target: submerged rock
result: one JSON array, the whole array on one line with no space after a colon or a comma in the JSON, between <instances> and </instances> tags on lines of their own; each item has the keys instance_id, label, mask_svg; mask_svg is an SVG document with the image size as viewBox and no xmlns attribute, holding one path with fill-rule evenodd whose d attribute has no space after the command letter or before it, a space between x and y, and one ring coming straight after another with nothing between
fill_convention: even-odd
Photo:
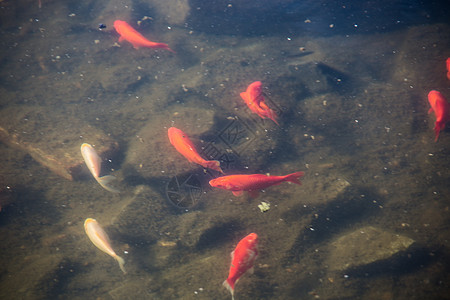
<instances>
[{"instance_id":1,"label":"submerged rock","mask_svg":"<svg viewBox=\"0 0 450 300\"><path fill-rule=\"evenodd\" d=\"M73 180L82 176L81 170L84 162L80 152L80 147L82 143L86 142L95 146L95 150L101 157L114 155L118 149L118 143L101 130L88 124L80 119L65 115L55 114L51 111L45 110L39 107L30 106L28 107L12 108L3 110L1 115L0 130L0 140L9 146L18 149L27 153L42 165L46 167L56 174L66 179Z\"/></svg>"},{"instance_id":2,"label":"submerged rock","mask_svg":"<svg viewBox=\"0 0 450 300\"><path fill-rule=\"evenodd\" d=\"M365 265L387 259L400 252L405 250L414 243L413 239L381 230L371 226L367 226L354 231L339 238L332 242L329 249L330 253L328 260L328 265L331 270L338 270L340 271Z\"/></svg>"},{"instance_id":3,"label":"submerged rock","mask_svg":"<svg viewBox=\"0 0 450 300\"><path fill-rule=\"evenodd\" d=\"M166 228L171 226L169 221L171 216L170 210L161 199L160 195L144 185L136 187L132 196L124 200L118 209L119 213L112 218L115 233L123 239L130 243L136 243L140 242L151 243L159 239L162 233L168 230Z\"/></svg>"}]
</instances>

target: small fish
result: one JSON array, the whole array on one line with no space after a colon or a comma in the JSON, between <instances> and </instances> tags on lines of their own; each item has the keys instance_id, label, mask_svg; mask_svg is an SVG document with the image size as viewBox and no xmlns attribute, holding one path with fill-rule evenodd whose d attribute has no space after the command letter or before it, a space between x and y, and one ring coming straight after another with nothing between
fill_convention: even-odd
<instances>
[{"instance_id":1,"label":"small fish","mask_svg":"<svg viewBox=\"0 0 450 300\"><path fill-rule=\"evenodd\" d=\"M268 107L262 94L262 84L259 80L250 84L245 92L240 93L241 98L243 99L251 111L255 113L264 119L269 118L274 121L278 126L279 124L276 119L277 117L276 113Z\"/></svg>"},{"instance_id":2,"label":"small fish","mask_svg":"<svg viewBox=\"0 0 450 300\"><path fill-rule=\"evenodd\" d=\"M208 161L204 159L199 155L191 141L185 133L179 129L174 127L168 128L168 136L171 144L175 147L177 151L190 161L190 162L195 163L207 168L223 173L222 169L220 167L220 162L215 160Z\"/></svg>"},{"instance_id":3,"label":"small fish","mask_svg":"<svg viewBox=\"0 0 450 300\"><path fill-rule=\"evenodd\" d=\"M434 126L435 136L435 142L437 142L439 136L439 132L445 128L445 124L450 120L450 105L441 93L435 90L431 90L428 95L428 100L431 106L428 113L434 112L436 117L435 128Z\"/></svg>"},{"instance_id":4,"label":"small fish","mask_svg":"<svg viewBox=\"0 0 450 300\"><path fill-rule=\"evenodd\" d=\"M304 172L298 172L290 174L283 176L270 176L263 174L239 175L231 175L219 177L208 181L211 186L223 189L232 191L235 196L239 196L243 194L243 191L248 191L252 197L258 196L259 190L261 190L271 186L280 184L285 181L290 182L300 185L302 184L299 180L304 174Z\"/></svg>"},{"instance_id":5,"label":"small fish","mask_svg":"<svg viewBox=\"0 0 450 300\"><path fill-rule=\"evenodd\" d=\"M107 190L114 193L119 193L120 191L110 185L111 182L116 179L113 175L108 175L100 177L101 165L101 159L93 147L90 144L84 143L81 146L81 152L85 162L88 168L93 176L100 185Z\"/></svg>"},{"instance_id":6,"label":"small fish","mask_svg":"<svg viewBox=\"0 0 450 300\"><path fill-rule=\"evenodd\" d=\"M447 73L447 77L450 81L450 57L448 59L447 57L446 63Z\"/></svg>"},{"instance_id":7,"label":"small fish","mask_svg":"<svg viewBox=\"0 0 450 300\"><path fill-rule=\"evenodd\" d=\"M101 226L98 223L95 219L89 218L85 220L84 225L85 231L92 243L99 249L105 253L113 257L119 264L119 266L123 273L126 274L126 271L124 267L125 262L123 258L117 255L110 245L110 241L108 236Z\"/></svg>"},{"instance_id":8,"label":"small fish","mask_svg":"<svg viewBox=\"0 0 450 300\"><path fill-rule=\"evenodd\" d=\"M163 43L156 43L151 41L147 39L138 32L126 22L121 20L116 20L113 25L116 30L120 35L119 42L121 42L125 40L132 44L135 49L139 49L140 47L155 48L159 48L167 50L174 53L176 52L170 49L168 45Z\"/></svg>"},{"instance_id":9,"label":"small fish","mask_svg":"<svg viewBox=\"0 0 450 300\"><path fill-rule=\"evenodd\" d=\"M230 291L233 300L234 300L234 288L236 283L242 275L248 271L253 274L253 269L254 263L258 255L258 235L255 233L251 233L241 240L240 240L235 249L231 254L231 263L228 278L222 284Z\"/></svg>"}]
</instances>

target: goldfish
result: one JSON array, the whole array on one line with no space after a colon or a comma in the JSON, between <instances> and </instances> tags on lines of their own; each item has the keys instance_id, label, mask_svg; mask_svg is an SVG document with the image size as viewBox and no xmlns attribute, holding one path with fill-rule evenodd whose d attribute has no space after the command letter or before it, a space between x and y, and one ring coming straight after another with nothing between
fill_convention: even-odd
<instances>
[{"instance_id":1,"label":"goldfish","mask_svg":"<svg viewBox=\"0 0 450 300\"><path fill-rule=\"evenodd\" d=\"M434 130L435 132L435 142L437 142L439 136L439 132L445 128L445 124L450 120L450 104L446 100L442 94L437 91L433 90L428 93L428 100L431 106L428 112L429 113L434 111L436 118Z\"/></svg>"},{"instance_id":2,"label":"goldfish","mask_svg":"<svg viewBox=\"0 0 450 300\"><path fill-rule=\"evenodd\" d=\"M170 49L168 45L164 43L159 43L153 42L147 39L138 32L126 22L121 20L116 20L113 25L118 34L120 35L119 42L121 42L125 40L132 44L135 49L139 49L140 47L155 48L159 48L167 50L174 53L176 52Z\"/></svg>"},{"instance_id":3,"label":"goldfish","mask_svg":"<svg viewBox=\"0 0 450 300\"><path fill-rule=\"evenodd\" d=\"M447 73L447 77L450 81L450 57L448 59L447 57L446 63Z\"/></svg>"},{"instance_id":4,"label":"goldfish","mask_svg":"<svg viewBox=\"0 0 450 300\"><path fill-rule=\"evenodd\" d=\"M173 127L168 129L168 135L170 142L176 149L176 150L191 162L198 164L205 168L207 168L223 173L222 169L220 167L220 162L216 160L209 161L202 158L196 150L192 142L184 132L177 128Z\"/></svg>"},{"instance_id":5,"label":"goldfish","mask_svg":"<svg viewBox=\"0 0 450 300\"><path fill-rule=\"evenodd\" d=\"M243 99L251 111L255 113L264 119L269 118L274 121L278 125L279 125L276 119L277 117L276 113L268 107L262 94L262 84L259 80L250 84L245 92L240 93L241 98Z\"/></svg>"},{"instance_id":6,"label":"goldfish","mask_svg":"<svg viewBox=\"0 0 450 300\"><path fill-rule=\"evenodd\" d=\"M117 178L109 174L105 176L100 177L101 165L101 159L93 147L90 144L84 143L81 146L81 152L85 162L88 168L93 176L100 185L105 189L111 192L115 193L119 193L120 191L110 185L111 182Z\"/></svg>"},{"instance_id":7,"label":"goldfish","mask_svg":"<svg viewBox=\"0 0 450 300\"><path fill-rule=\"evenodd\" d=\"M234 300L234 288L236 283L242 275L248 271L253 274L253 269L254 263L258 255L258 235L255 233L251 233L241 240L240 240L235 249L231 254L231 263L228 278L222 284L230 291L233 300Z\"/></svg>"},{"instance_id":8,"label":"goldfish","mask_svg":"<svg viewBox=\"0 0 450 300\"><path fill-rule=\"evenodd\" d=\"M92 243L99 249L105 253L113 257L118 263L120 268L125 275L126 271L124 267L125 262L123 258L117 255L110 245L110 241L108 236L101 226L98 223L95 219L89 218L85 220L84 225L85 231Z\"/></svg>"},{"instance_id":9,"label":"goldfish","mask_svg":"<svg viewBox=\"0 0 450 300\"><path fill-rule=\"evenodd\" d=\"M271 186L280 184L285 181L290 182L300 185L302 184L299 180L304 174L304 172L298 172L290 174L283 176L270 176L263 174L239 175L232 175L224 176L213 179L208 182L213 187L219 188L232 191L235 196L239 196L243 194L243 191L248 191L252 197L256 197L260 190L264 189Z\"/></svg>"}]
</instances>

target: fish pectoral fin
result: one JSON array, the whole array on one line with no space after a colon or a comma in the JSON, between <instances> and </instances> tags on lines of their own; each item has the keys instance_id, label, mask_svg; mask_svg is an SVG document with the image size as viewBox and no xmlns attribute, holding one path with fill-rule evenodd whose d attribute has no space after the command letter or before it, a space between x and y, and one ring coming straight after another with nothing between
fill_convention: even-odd
<instances>
[{"instance_id":1,"label":"fish pectoral fin","mask_svg":"<svg viewBox=\"0 0 450 300\"><path fill-rule=\"evenodd\" d=\"M120 35L118 42L119 41L120 44L122 42L126 40L121 36Z\"/></svg>"},{"instance_id":2,"label":"fish pectoral fin","mask_svg":"<svg viewBox=\"0 0 450 300\"><path fill-rule=\"evenodd\" d=\"M240 196L244 193L243 192L242 190L238 191L232 191L233 195L236 196Z\"/></svg>"},{"instance_id":3,"label":"fish pectoral fin","mask_svg":"<svg viewBox=\"0 0 450 300\"><path fill-rule=\"evenodd\" d=\"M97 178L98 183L105 189L111 192L115 193L119 193L120 191L112 186L109 184L117 178L111 175L107 175L102 177Z\"/></svg>"},{"instance_id":4,"label":"fish pectoral fin","mask_svg":"<svg viewBox=\"0 0 450 300\"><path fill-rule=\"evenodd\" d=\"M433 112L433 108L431 108L428 110L428 114L432 113Z\"/></svg>"}]
</instances>

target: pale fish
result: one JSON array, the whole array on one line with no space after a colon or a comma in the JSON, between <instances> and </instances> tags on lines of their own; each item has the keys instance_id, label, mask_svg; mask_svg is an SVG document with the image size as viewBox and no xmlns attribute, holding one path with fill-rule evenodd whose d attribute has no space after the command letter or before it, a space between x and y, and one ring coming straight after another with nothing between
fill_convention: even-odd
<instances>
[{"instance_id":1,"label":"pale fish","mask_svg":"<svg viewBox=\"0 0 450 300\"><path fill-rule=\"evenodd\" d=\"M90 144L84 143L81 146L81 152L85 162L88 168L93 176L100 185L105 189L111 192L115 193L119 193L120 191L110 185L111 182L116 179L113 175L108 175L100 177L101 165L101 158Z\"/></svg>"},{"instance_id":2,"label":"pale fish","mask_svg":"<svg viewBox=\"0 0 450 300\"><path fill-rule=\"evenodd\" d=\"M101 226L98 223L95 219L89 218L84 221L84 227L87 235L94 245L102 251L111 256L116 260L119 264L120 269L126 274L124 266L125 262L123 258L117 255L110 245L110 241L108 236Z\"/></svg>"}]
</instances>

